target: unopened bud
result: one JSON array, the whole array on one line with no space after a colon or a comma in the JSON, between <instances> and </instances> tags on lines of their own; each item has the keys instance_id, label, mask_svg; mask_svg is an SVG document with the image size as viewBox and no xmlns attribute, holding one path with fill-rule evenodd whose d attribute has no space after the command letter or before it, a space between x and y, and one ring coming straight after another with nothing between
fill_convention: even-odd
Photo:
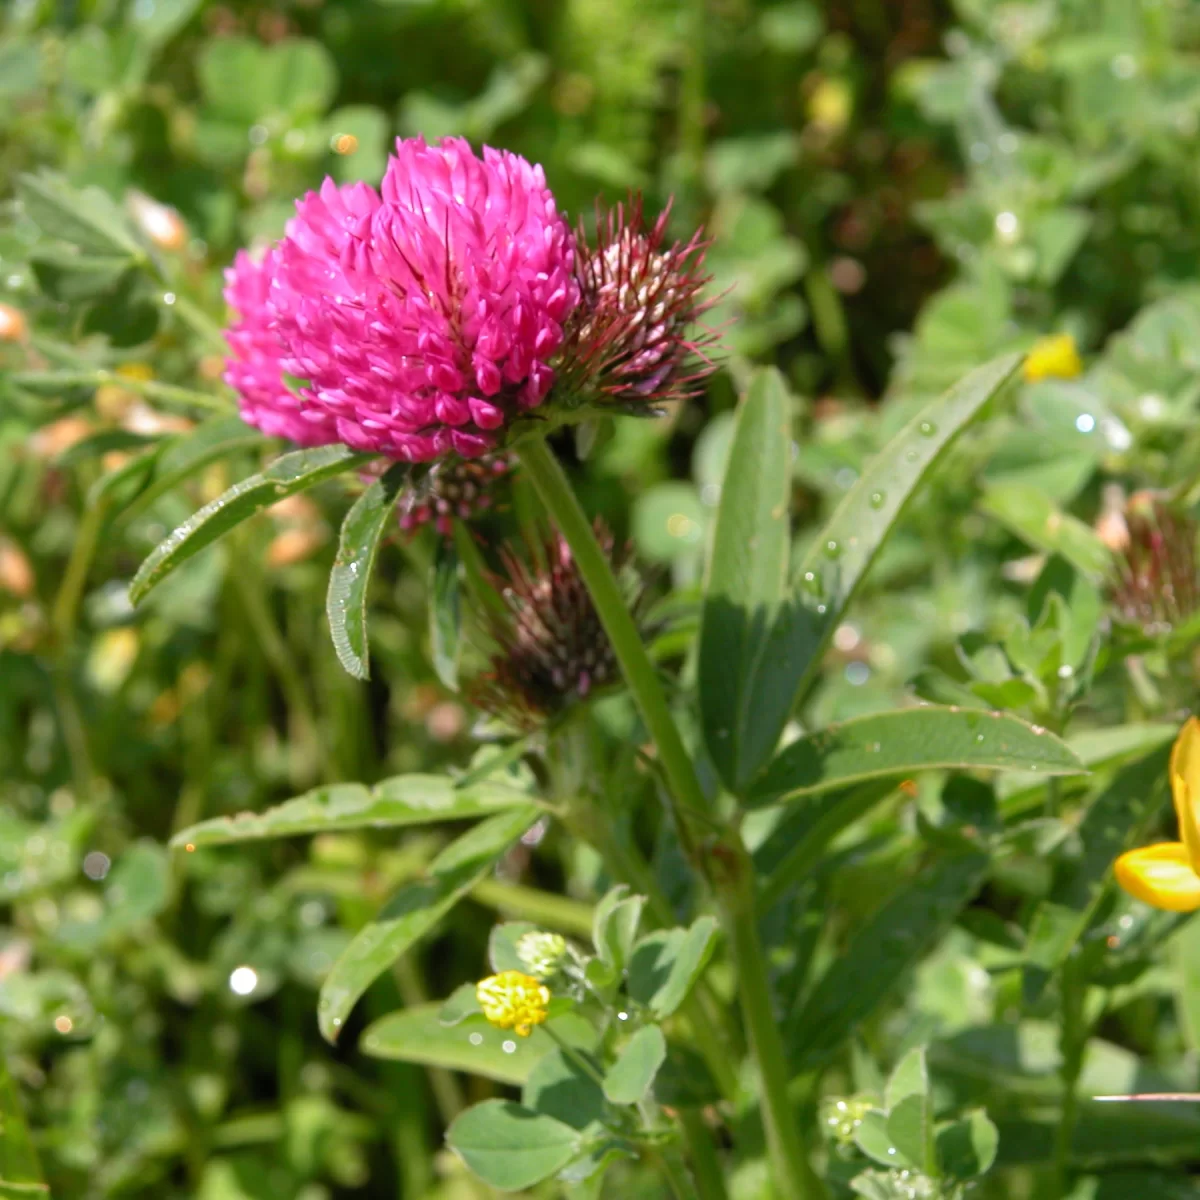
<instances>
[{"instance_id":1,"label":"unopened bud","mask_svg":"<svg viewBox=\"0 0 1200 1200\"><path fill-rule=\"evenodd\" d=\"M519 959L528 972L539 980L544 980L553 976L558 970L567 951L567 944L565 938L558 934L539 931L531 931L521 936L516 943L516 952Z\"/></svg>"}]
</instances>

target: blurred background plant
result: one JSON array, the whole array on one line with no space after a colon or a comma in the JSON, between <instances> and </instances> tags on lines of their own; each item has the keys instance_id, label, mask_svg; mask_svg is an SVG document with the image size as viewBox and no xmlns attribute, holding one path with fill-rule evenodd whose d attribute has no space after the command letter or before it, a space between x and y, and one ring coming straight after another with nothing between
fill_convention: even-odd
<instances>
[{"instance_id":1,"label":"blurred background plant","mask_svg":"<svg viewBox=\"0 0 1200 1200\"><path fill-rule=\"evenodd\" d=\"M1107 1199L1199 1196L1200 1116L1193 1106L1086 1104L1079 1096L1194 1088L1200 1059L1200 946L1195 929L1117 897L1104 880L1117 849L1161 827L1167 747L1196 693L1194 630L1200 320L1200 11L1185 0L904 0L900 2L317 0L217 4L206 0L13 0L0 13L0 836L0 1038L54 1197L462 1197L487 1194L443 1146L442 1130L467 1104L523 1077L494 1045L489 1083L438 1042L437 1001L486 973L489 927L507 917L586 942L610 879L595 853L539 822L420 944L382 973L331 1048L312 1019L317 990L354 934L451 839L445 827L339 833L189 852L166 844L198 821L266 807L317 785L465 768L489 727L458 691L429 577L445 579L446 537L429 524L383 547L371 590L372 681L345 674L326 633L325 587L349 493L336 482L287 499L186 564L133 611L126 583L166 533L264 461L264 440L239 422L222 387L222 271L238 248L278 237L295 197L324 177L377 181L394 135L463 133L538 161L572 217L639 188L682 237L704 221L726 356L703 396L654 420L613 424L572 471L584 502L656 573L650 623L656 657L693 675L699 587L735 428L734 406L757 364L778 364L789 386L796 553L803 556L875 452L947 386L1000 351L1034 349L1023 379L957 444L908 509L843 621L789 736L913 701L1008 712L1065 736L1093 777L921 775L857 803L857 819L828 828L809 809L767 808L752 817L768 944L801 1119L824 1128L832 1194ZM607 818L654 854L655 881L676 916L688 903L678 847L656 810L625 697L595 706L599 737L615 763ZM700 1104L736 1200L772 1195L752 1109L685 1092L677 1079L665 1107ZM491 548L515 533L541 545L532 488L518 471L455 547L471 579L501 568ZM938 1128L935 1146L902 1144L900 1111ZM619 1164L621 1186L656 1195L656 1178ZM732 988L719 954L711 984L723 1001ZM483 639L460 648L465 663L487 661Z\"/></svg>"}]
</instances>

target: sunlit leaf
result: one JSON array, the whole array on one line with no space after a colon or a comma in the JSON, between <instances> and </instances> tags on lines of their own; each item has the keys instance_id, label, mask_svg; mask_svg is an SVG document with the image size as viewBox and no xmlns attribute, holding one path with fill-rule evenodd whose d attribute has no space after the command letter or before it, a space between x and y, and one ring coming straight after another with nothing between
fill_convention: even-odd
<instances>
[{"instance_id":1,"label":"sunlit leaf","mask_svg":"<svg viewBox=\"0 0 1200 1200\"><path fill-rule=\"evenodd\" d=\"M459 789L449 777L432 775L405 775L385 780L371 787L354 783L325 785L260 813L249 812L211 819L185 829L172 837L172 846L191 845L197 847L351 829L400 827L483 816L502 810L528 806L528 794L502 783L484 780Z\"/></svg>"},{"instance_id":2,"label":"sunlit leaf","mask_svg":"<svg viewBox=\"0 0 1200 1200\"><path fill-rule=\"evenodd\" d=\"M469 830L439 854L430 865L429 877L403 886L384 906L380 913L359 931L331 969L322 986L318 1006L318 1024L323 1035L333 1042L354 1005L374 980L453 908L537 819L536 810L528 807L498 814Z\"/></svg>"},{"instance_id":3,"label":"sunlit leaf","mask_svg":"<svg viewBox=\"0 0 1200 1200\"><path fill-rule=\"evenodd\" d=\"M263 471L233 486L172 532L145 560L130 585L130 598L135 604L180 565L255 513L287 497L309 489L369 461L371 456L353 452L343 446L330 446L285 454Z\"/></svg>"}]
</instances>

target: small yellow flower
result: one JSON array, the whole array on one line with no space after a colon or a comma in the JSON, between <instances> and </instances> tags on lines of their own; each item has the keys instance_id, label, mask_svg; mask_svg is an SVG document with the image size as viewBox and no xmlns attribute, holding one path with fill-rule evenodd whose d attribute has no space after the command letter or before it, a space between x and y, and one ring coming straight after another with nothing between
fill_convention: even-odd
<instances>
[{"instance_id":1,"label":"small yellow flower","mask_svg":"<svg viewBox=\"0 0 1200 1200\"><path fill-rule=\"evenodd\" d=\"M1069 334L1056 334L1039 339L1031 348L1024 364L1023 373L1026 381L1033 382L1049 378L1073 379L1082 374L1083 365L1074 338Z\"/></svg>"},{"instance_id":2,"label":"small yellow flower","mask_svg":"<svg viewBox=\"0 0 1200 1200\"><path fill-rule=\"evenodd\" d=\"M1173 799L1182 841L1177 843L1162 843L1130 851L1117 858L1114 869L1117 882L1129 894L1154 907L1175 912L1189 912L1200 909L1200 720L1193 716L1185 724L1176 741L1170 758L1169 775Z\"/></svg>"},{"instance_id":3,"label":"small yellow flower","mask_svg":"<svg viewBox=\"0 0 1200 1200\"><path fill-rule=\"evenodd\" d=\"M489 1023L502 1029L512 1029L518 1036L529 1037L534 1026L547 1020L550 991L535 978L518 971L510 970L484 979L477 984L476 993L478 1002Z\"/></svg>"},{"instance_id":4,"label":"small yellow flower","mask_svg":"<svg viewBox=\"0 0 1200 1200\"><path fill-rule=\"evenodd\" d=\"M854 95L846 80L834 77L821 80L809 96L807 104L807 114L810 121L824 132L834 134L845 129L853 114Z\"/></svg>"}]
</instances>

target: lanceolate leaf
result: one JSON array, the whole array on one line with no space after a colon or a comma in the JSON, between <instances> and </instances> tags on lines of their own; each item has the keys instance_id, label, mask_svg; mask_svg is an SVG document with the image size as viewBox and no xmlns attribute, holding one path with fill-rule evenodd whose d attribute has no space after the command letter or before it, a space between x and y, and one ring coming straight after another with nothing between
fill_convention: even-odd
<instances>
[{"instance_id":1,"label":"lanceolate leaf","mask_svg":"<svg viewBox=\"0 0 1200 1200\"><path fill-rule=\"evenodd\" d=\"M1165 747L1141 760L1123 768L1089 808L1077 831L1082 853L1062 864L1050 895L1037 906L1030 925L1028 956L1031 963L1049 973L1058 968L1085 932L1102 898L1116 857L1139 841L1148 818L1155 814L1166 790L1169 750Z\"/></svg>"},{"instance_id":2,"label":"lanceolate leaf","mask_svg":"<svg viewBox=\"0 0 1200 1200\"><path fill-rule=\"evenodd\" d=\"M928 706L857 718L802 737L782 750L755 784L748 800L756 805L825 792L870 779L905 775L922 769L957 768L1036 771L1046 775L1078 774L1086 770L1064 742L1051 733L1006 714Z\"/></svg>"},{"instance_id":3,"label":"lanceolate leaf","mask_svg":"<svg viewBox=\"0 0 1200 1200\"><path fill-rule=\"evenodd\" d=\"M699 696L707 750L727 786L737 792L771 753L779 732L761 720L760 710L768 692L779 692L771 708L790 706L794 683L779 673L778 662L767 655L771 631L785 593L790 537L788 514L792 439L787 389L778 370L759 370L739 411L725 476L709 564L699 646Z\"/></svg>"},{"instance_id":4,"label":"lanceolate leaf","mask_svg":"<svg viewBox=\"0 0 1200 1200\"><path fill-rule=\"evenodd\" d=\"M318 1006L318 1023L323 1036L334 1041L347 1015L370 984L413 944L433 927L489 870L535 821L538 812L530 806L498 814L469 830L439 854L431 865L428 878L404 886L389 900L377 917L359 931L334 965L322 986Z\"/></svg>"},{"instance_id":5,"label":"lanceolate leaf","mask_svg":"<svg viewBox=\"0 0 1200 1200\"><path fill-rule=\"evenodd\" d=\"M410 471L409 464L396 464L370 486L352 507L342 525L338 550L329 580L327 599L327 611L333 643L339 659L349 674L360 679L369 678L369 653L367 637L367 592L371 573L381 539L392 521L397 496Z\"/></svg>"},{"instance_id":6,"label":"lanceolate leaf","mask_svg":"<svg viewBox=\"0 0 1200 1200\"><path fill-rule=\"evenodd\" d=\"M894 896L859 930L842 953L832 963L803 1004L790 1012L784 1033L791 1048L793 1066L799 1071L819 1066L835 1053L860 1023L871 1015L952 923L981 885L988 865L988 857L971 851L944 856L923 870Z\"/></svg>"},{"instance_id":7,"label":"lanceolate leaf","mask_svg":"<svg viewBox=\"0 0 1200 1200\"><path fill-rule=\"evenodd\" d=\"M1058 554L1083 573L1094 578L1102 578L1111 568L1111 556L1106 546L1092 529L1077 518L1060 510L1049 496L1032 486L1023 484L1006 484L990 487L980 501L981 510L1003 523L1017 536L1035 548Z\"/></svg>"},{"instance_id":8,"label":"lanceolate leaf","mask_svg":"<svg viewBox=\"0 0 1200 1200\"><path fill-rule=\"evenodd\" d=\"M457 677L460 643L461 612L458 574L459 562L454 542L446 538L439 538L435 554L430 602L430 633L434 668L440 680L450 689L457 690Z\"/></svg>"},{"instance_id":9,"label":"lanceolate leaf","mask_svg":"<svg viewBox=\"0 0 1200 1200\"><path fill-rule=\"evenodd\" d=\"M264 444L263 435L235 415L217 415L203 422L194 430L171 440L162 447L154 462L154 468L145 486L123 510L122 517L126 520L143 511L161 496L197 473L210 463L236 451Z\"/></svg>"},{"instance_id":10,"label":"lanceolate leaf","mask_svg":"<svg viewBox=\"0 0 1200 1200\"><path fill-rule=\"evenodd\" d=\"M388 828L476 817L528 805L528 794L500 783L486 780L458 789L448 777L431 775L409 775L390 778L370 788L353 782L320 787L263 812L213 818L174 834L171 845L204 846L363 828Z\"/></svg>"},{"instance_id":11,"label":"lanceolate leaf","mask_svg":"<svg viewBox=\"0 0 1200 1200\"><path fill-rule=\"evenodd\" d=\"M958 435L980 415L987 403L1011 377L1021 360L1019 355L1005 355L971 373L923 411L884 447L849 491L792 576L792 594L775 622L762 659L772 679L789 681L787 687L772 686L755 699L756 744L776 745L794 703L812 683L827 643L878 552L917 489Z\"/></svg>"},{"instance_id":12,"label":"lanceolate leaf","mask_svg":"<svg viewBox=\"0 0 1200 1200\"><path fill-rule=\"evenodd\" d=\"M371 456L353 452L343 446L330 446L285 454L263 471L235 485L203 508L166 538L144 561L130 586L130 598L135 604L176 568L254 514L286 497L301 492L369 461Z\"/></svg>"}]
</instances>

